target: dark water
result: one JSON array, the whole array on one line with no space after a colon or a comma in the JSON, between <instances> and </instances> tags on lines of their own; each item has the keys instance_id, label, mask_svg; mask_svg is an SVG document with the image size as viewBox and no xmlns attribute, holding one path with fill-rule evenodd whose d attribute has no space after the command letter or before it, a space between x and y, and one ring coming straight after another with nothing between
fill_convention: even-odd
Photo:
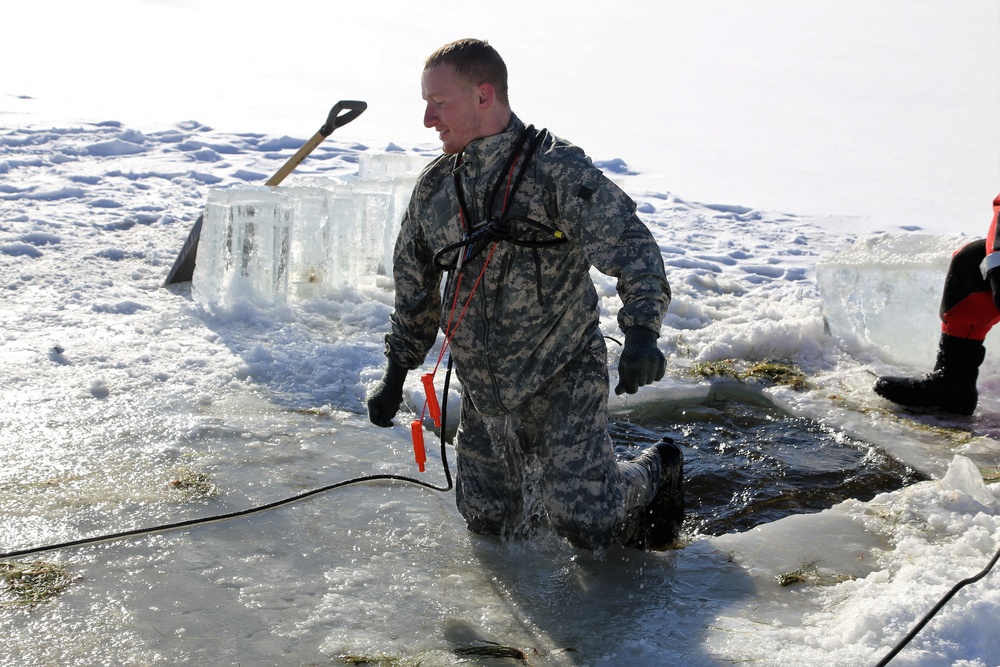
<instances>
[{"instance_id":1,"label":"dark water","mask_svg":"<svg viewBox=\"0 0 1000 667\"><path fill-rule=\"evenodd\" d=\"M793 514L818 512L851 497L865 502L879 493L892 491L926 478L883 453L875 446L849 437L815 421L794 417L768 404L730 398L721 398L698 403L645 405L623 418L612 418L610 429L619 458L630 458L667 435L682 447L684 456L686 519L684 532L716 535L743 530Z\"/></svg>"}]
</instances>

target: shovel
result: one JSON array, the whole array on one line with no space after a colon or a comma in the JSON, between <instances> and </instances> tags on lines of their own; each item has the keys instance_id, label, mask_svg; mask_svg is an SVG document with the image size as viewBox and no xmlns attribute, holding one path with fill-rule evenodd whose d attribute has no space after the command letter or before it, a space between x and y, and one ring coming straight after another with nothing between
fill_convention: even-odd
<instances>
[{"instance_id":1,"label":"shovel","mask_svg":"<svg viewBox=\"0 0 1000 667\"><path fill-rule=\"evenodd\" d=\"M277 186L321 143L336 129L354 120L367 108L366 102L360 101L341 101L333 106L326 121L316 134L305 143L264 185ZM164 283L164 286L191 281L195 267L198 244L205 214L201 214L194 224Z\"/></svg>"}]
</instances>

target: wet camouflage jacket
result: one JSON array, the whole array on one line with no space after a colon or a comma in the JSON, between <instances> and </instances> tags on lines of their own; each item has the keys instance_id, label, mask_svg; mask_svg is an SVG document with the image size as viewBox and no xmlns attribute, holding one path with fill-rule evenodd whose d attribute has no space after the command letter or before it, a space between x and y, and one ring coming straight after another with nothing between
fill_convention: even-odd
<instances>
[{"instance_id":1,"label":"wet camouflage jacket","mask_svg":"<svg viewBox=\"0 0 1000 667\"><path fill-rule=\"evenodd\" d=\"M517 150L524 124L514 115L505 132L470 142L459 158L443 154L422 172L403 218L394 253L395 308L386 340L386 356L407 369L419 367L435 341L439 326L444 331L451 316L452 327L468 301L468 308L454 332L450 348L463 389L469 393L477 410L486 415L499 415L527 400L588 344L599 329L598 299L589 271L591 266L618 279L617 290L624 304L617 316L622 331L638 325L658 332L671 297L660 252L651 234L635 214L635 203L603 174L579 148L546 133L527 165L525 175L510 203L511 235L522 242L552 241L557 229L569 242L528 246L504 240L487 246L480 254L466 261L457 281L452 272L442 301L440 283L444 270L434 261L437 252L466 238L465 226L474 231L504 207L506 181L517 173L507 168L508 157ZM492 212L483 210L499 178L503 180ZM458 250L444 253L439 262L455 264ZM460 214L460 199L467 215Z\"/></svg>"}]
</instances>

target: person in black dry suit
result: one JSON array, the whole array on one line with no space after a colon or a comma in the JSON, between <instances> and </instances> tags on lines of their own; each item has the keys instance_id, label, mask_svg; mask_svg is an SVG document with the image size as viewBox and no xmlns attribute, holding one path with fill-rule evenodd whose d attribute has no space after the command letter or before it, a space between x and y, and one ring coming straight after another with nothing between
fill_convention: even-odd
<instances>
[{"instance_id":1,"label":"person in black dry suit","mask_svg":"<svg viewBox=\"0 0 1000 667\"><path fill-rule=\"evenodd\" d=\"M1000 194L993 200L993 218L986 238L968 243L954 253L946 278L939 311L942 323L942 329L935 366L932 372L916 377L883 376L876 380L873 389L880 396L901 405L971 416L978 403L978 371L985 358L984 340L992 327L1000 321L1000 239L998 227L998 213L1000 209Z\"/></svg>"},{"instance_id":2,"label":"person in black dry suit","mask_svg":"<svg viewBox=\"0 0 1000 667\"><path fill-rule=\"evenodd\" d=\"M421 79L425 126L438 132L444 151L419 175L394 248L395 307L386 339L387 369L367 400L370 419L376 425L389 427L400 406L406 373L422 364L440 329L444 330L463 390L457 440L456 501L471 531L514 538L546 519L557 533L584 548L602 548L615 543L660 550L674 541L683 510L680 448L669 440L647 449L631 462L616 462L607 429L608 372L606 347L599 326L599 300L589 273L591 266L618 279L619 324L625 335L616 393L631 393L665 375L665 359L655 343L671 297L660 251L649 230L635 214L636 204L603 174L579 148L548 133L524 125L507 103L507 70L498 53L485 41L468 39L446 45L427 58ZM537 512L525 499L538 497L542 506ZM441 279L448 275L442 297Z\"/></svg>"}]
</instances>

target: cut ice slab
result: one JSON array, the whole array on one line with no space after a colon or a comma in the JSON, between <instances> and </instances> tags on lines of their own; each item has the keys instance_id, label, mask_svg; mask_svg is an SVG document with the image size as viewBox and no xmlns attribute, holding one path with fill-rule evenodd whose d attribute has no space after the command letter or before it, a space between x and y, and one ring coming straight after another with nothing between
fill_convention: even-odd
<instances>
[{"instance_id":1,"label":"cut ice slab","mask_svg":"<svg viewBox=\"0 0 1000 667\"><path fill-rule=\"evenodd\" d=\"M341 178L309 177L295 179L292 186L276 187L260 186L210 190L193 281L193 295L200 303L227 306L246 299L267 306L329 294L345 287L357 289L391 288L392 250L402 216L419 172L429 159L421 155L365 152L359 160L359 173Z\"/></svg>"},{"instance_id":2,"label":"cut ice slab","mask_svg":"<svg viewBox=\"0 0 1000 667\"><path fill-rule=\"evenodd\" d=\"M930 370L933 366L940 332L939 309L945 278L953 252L973 239L967 237L910 234L906 235L884 235L862 238L847 250L817 263L816 276L830 333L850 344L875 345L889 362Z\"/></svg>"},{"instance_id":3,"label":"cut ice slab","mask_svg":"<svg viewBox=\"0 0 1000 667\"><path fill-rule=\"evenodd\" d=\"M278 189L263 186L222 190L213 190L209 193L193 279L193 295L197 300L208 303L217 301L224 295L239 297L255 295L269 300L287 291L289 250L295 207L289 196Z\"/></svg>"}]
</instances>

